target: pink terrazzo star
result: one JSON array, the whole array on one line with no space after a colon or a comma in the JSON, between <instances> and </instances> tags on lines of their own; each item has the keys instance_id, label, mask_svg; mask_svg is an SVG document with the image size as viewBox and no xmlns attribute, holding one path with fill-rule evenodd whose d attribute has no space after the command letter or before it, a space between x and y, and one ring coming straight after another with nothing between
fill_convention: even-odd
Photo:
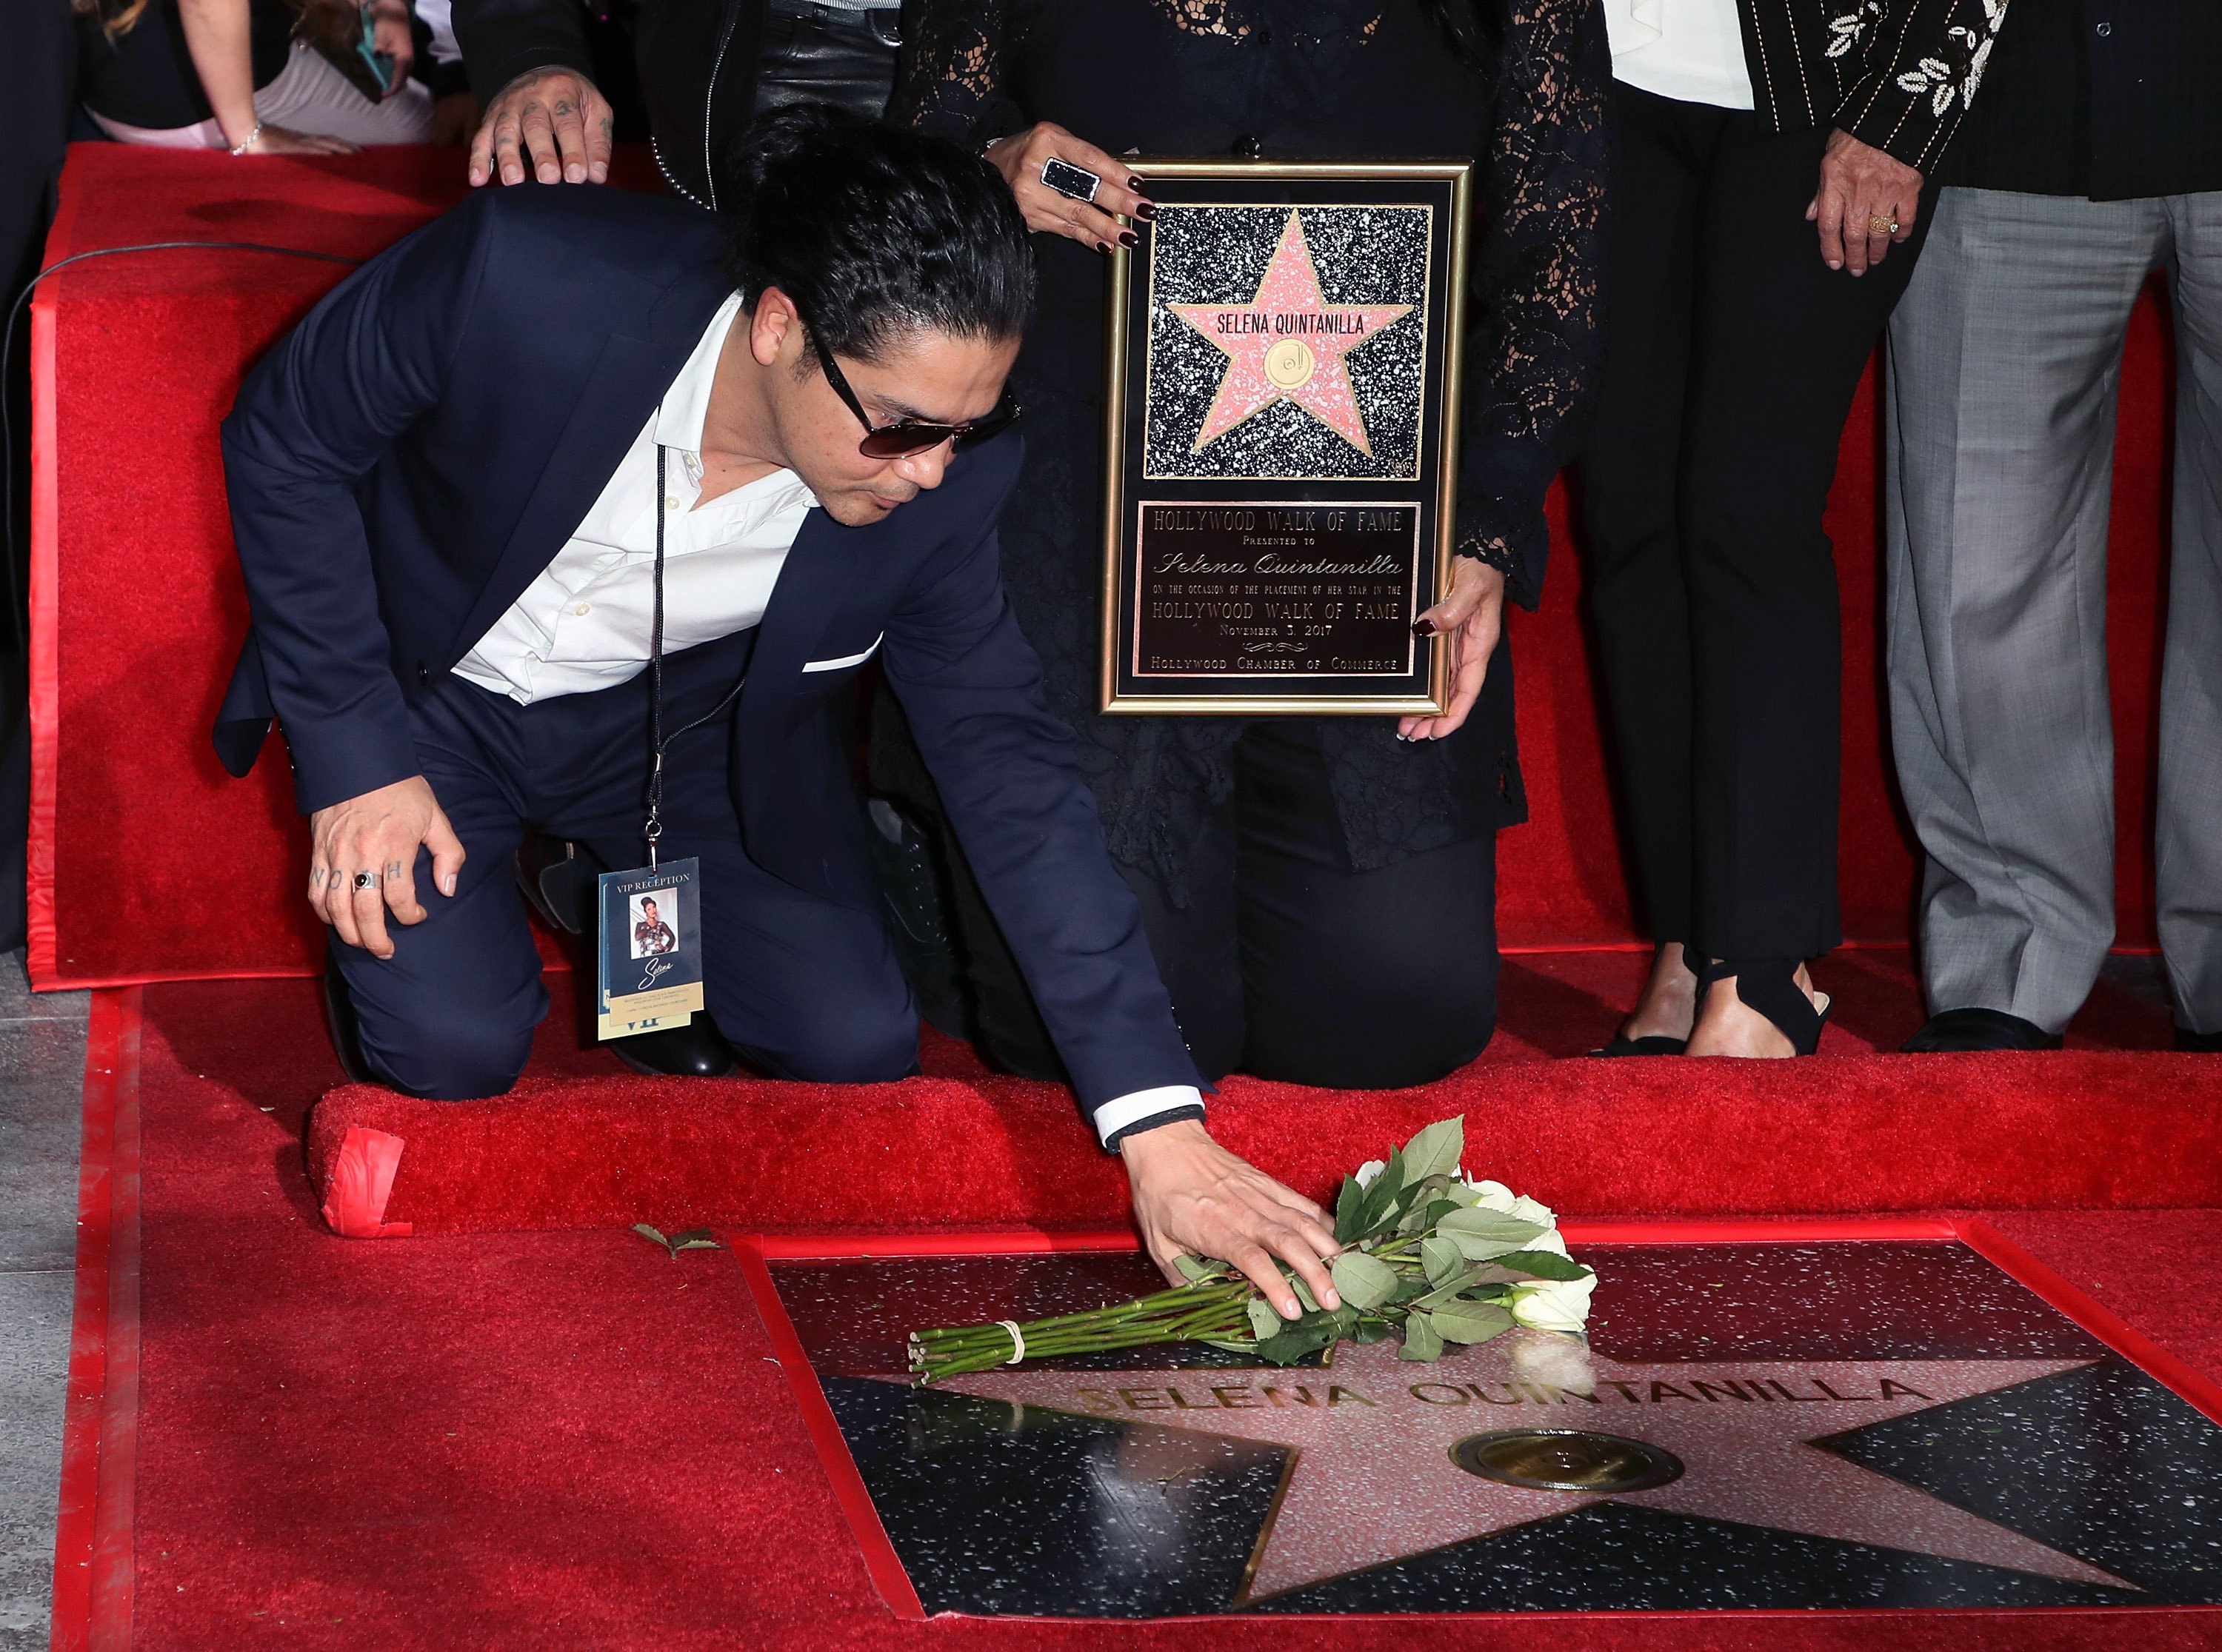
<instances>
[{"instance_id":1,"label":"pink terrazzo star","mask_svg":"<svg viewBox=\"0 0 2222 1652\"><path fill-rule=\"evenodd\" d=\"M1364 1348L1344 1344L1331 1370L1177 1370L1075 1373L1022 1369L958 1377L945 1386L968 1394L1165 1428L1277 1442L1295 1449L1276 1515L1261 1537L1245 1602L1609 1500L1861 1544L1972 1561L2112 1589L2135 1589L2118 1577L1811 1443L1818 1438L2078 1367L2080 1360L1901 1360L1635 1365L1591 1356L1595 1399L1521 1374L1546 1345L1513 1335L1428 1365L1401 1362L1394 1340ZM1518 1429L1591 1429L1663 1447L1685 1465L1681 1478L1653 1490L1608 1494L1534 1490L1476 1477L1452 1461L1452 1446L1471 1434Z\"/></svg>"},{"instance_id":2,"label":"pink terrazzo star","mask_svg":"<svg viewBox=\"0 0 2222 1652\"><path fill-rule=\"evenodd\" d=\"M1371 449L1345 359L1355 348L1412 310L1410 304L1326 305L1297 211L1290 210L1269 267L1248 304L1173 303L1166 308L1226 353L1229 362L1191 451L1196 451L1279 401L1293 402L1370 457Z\"/></svg>"}]
</instances>

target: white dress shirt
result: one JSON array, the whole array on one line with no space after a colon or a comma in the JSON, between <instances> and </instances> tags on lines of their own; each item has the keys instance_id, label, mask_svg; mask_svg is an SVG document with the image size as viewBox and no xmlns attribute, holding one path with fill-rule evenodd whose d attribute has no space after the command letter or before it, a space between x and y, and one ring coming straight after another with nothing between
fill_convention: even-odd
<instances>
[{"instance_id":1,"label":"white dress shirt","mask_svg":"<svg viewBox=\"0 0 2222 1652\"><path fill-rule=\"evenodd\" d=\"M653 573L657 514L665 517L664 648L668 654L729 635L759 623L794 536L816 499L792 470L780 470L698 506L702 471L700 449L716 364L742 303L737 293L727 298L587 515L551 562L454 669L468 681L522 704L611 687L637 675L648 662L652 627ZM670 447L662 497L656 491L657 446Z\"/></svg>"},{"instance_id":2,"label":"white dress shirt","mask_svg":"<svg viewBox=\"0 0 2222 1652\"><path fill-rule=\"evenodd\" d=\"M1754 102L1736 0L1604 0L1615 78L1660 97L1733 110L1753 110Z\"/></svg>"},{"instance_id":3,"label":"white dress shirt","mask_svg":"<svg viewBox=\"0 0 2222 1652\"><path fill-rule=\"evenodd\" d=\"M759 623L794 536L816 499L793 471L780 470L696 508L702 470L699 452L719 356L742 304L737 293L727 298L577 529L545 569L454 669L467 681L521 703L615 686L646 668L652 628L652 582L657 512L665 518L664 639L667 653L715 640ZM1095 1123L1102 1141L1155 1117L1202 1104L1197 1087L1167 1086L1116 1098L1095 1111ZM672 448L662 498L656 496L656 460L658 444ZM846 659L807 665L805 670L838 668L859 662Z\"/></svg>"}]
</instances>

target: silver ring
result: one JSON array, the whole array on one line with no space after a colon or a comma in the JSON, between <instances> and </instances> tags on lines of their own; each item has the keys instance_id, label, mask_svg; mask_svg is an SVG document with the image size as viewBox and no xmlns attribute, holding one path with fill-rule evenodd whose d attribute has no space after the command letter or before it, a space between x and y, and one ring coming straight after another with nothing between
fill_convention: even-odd
<instances>
[{"instance_id":1,"label":"silver ring","mask_svg":"<svg viewBox=\"0 0 2222 1652\"><path fill-rule=\"evenodd\" d=\"M1055 156L1051 156L1043 162L1040 175L1042 185L1054 191L1083 203L1094 203L1102 182L1100 175Z\"/></svg>"},{"instance_id":2,"label":"silver ring","mask_svg":"<svg viewBox=\"0 0 2222 1652\"><path fill-rule=\"evenodd\" d=\"M371 890L379 886L380 875L373 871L364 870L355 873L353 881L353 888L358 892Z\"/></svg>"}]
</instances>

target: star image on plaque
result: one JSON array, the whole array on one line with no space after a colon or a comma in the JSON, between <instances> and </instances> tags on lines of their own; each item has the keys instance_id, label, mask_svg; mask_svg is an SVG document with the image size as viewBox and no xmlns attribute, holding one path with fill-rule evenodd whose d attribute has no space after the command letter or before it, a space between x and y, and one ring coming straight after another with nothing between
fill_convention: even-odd
<instances>
[{"instance_id":1,"label":"star image on plaque","mask_svg":"<svg viewBox=\"0 0 2222 1652\"><path fill-rule=\"evenodd\" d=\"M1428 264L1434 216L1429 207L1333 203L1290 208L1216 204L1164 207L1152 229L1143 475L1147 479L1329 480L1416 478L1419 466Z\"/></svg>"},{"instance_id":2,"label":"star image on plaque","mask_svg":"<svg viewBox=\"0 0 2222 1652\"><path fill-rule=\"evenodd\" d=\"M1961 1243L1612 1246L1584 1252L1600 1273L1595 1344L1518 1330L1429 1365L1400 1360L1396 1342L1340 1346L1325 1366L1281 1370L1192 1344L976 1373L921 1391L896 1374L901 1326L1079 1305L1149 1271L1133 1255L969 1256L775 1267L770 1272L883 1531L927 1612L1097 1618L1729 1608L2147 1606L2222 1603L2222 1425Z\"/></svg>"}]
</instances>

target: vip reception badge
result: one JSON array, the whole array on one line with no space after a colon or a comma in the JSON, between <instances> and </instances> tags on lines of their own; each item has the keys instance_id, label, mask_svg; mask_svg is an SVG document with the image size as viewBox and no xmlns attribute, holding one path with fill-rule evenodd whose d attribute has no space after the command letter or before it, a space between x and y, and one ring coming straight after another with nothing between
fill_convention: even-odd
<instances>
[{"instance_id":1,"label":"vip reception badge","mask_svg":"<svg viewBox=\"0 0 2222 1652\"><path fill-rule=\"evenodd\" d=\"M599 919L597 1036L607 1040L679 1026L704 1007L700 861L691 857L651 868L606 873L599 878Z\"/></svg>"}]
</instances>

